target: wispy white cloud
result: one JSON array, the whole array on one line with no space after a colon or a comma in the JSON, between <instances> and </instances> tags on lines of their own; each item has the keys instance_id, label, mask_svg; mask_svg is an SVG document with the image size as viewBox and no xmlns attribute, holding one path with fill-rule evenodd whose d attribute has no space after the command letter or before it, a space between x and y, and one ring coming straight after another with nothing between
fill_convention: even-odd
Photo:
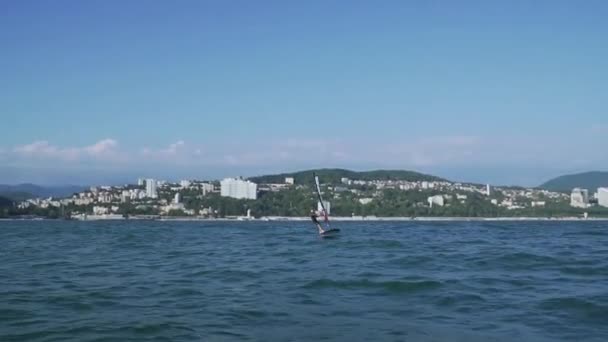
<instances>
[{"instance_id":1,"label":"wispy white cloud","mask_svg":"<svg viewBox=\"0 0 608 342\"><path fill-rule=\"evenodd\" d=\"M185 145L185 143L182 139L178 141L169 145L166 149L162 149L160 152L161 154L172 155L176 155L179 151L184 149Z\"/></svg>"},{"instance_id":2,"label":"wispy white cloud","mask_svg":"<svg viewBox=\"0 0 608 342\"><path fill-rule=\"evenodd\" d=\"M55 155L58 151L57 147L51 145L46 141L36 141L29 144L18 146L14 148L14 152L18 154L29 155L41 155L48 156Z\"/></svg>"},{"instance_id":3,"label":"wispy white cloud","mask_svg":"<svg viewBox=\"0 0 608 342\"><path fill-rule=\"evenodd\" d=\"M118 145L118 141L111 139L104 139L90 146L84 147L83 151L92 156L103 156L114 153Z\"/></svg>"},{"instance_id":4,"label":"wispy white cloud","mask_svg":"<svg viewBox=\"0 0 608 342\"><path fill-rule=\"evenodd\" d=\"M287 165L295 163L299 164L312 163L334 163L338 160L342 160L347 159L350 153L345 147L345 144L341 140L318 139L297 139L294 138L286 140L270 140L263 143L234 145L227 149L226 147L215 150L206 156L212 158L215 156L233 166L254 166L274 164L280 164Z\"/></svg>"},{"instance_id":5,"label":"wispy white cloud","mask_svg":"<svg viewBox=\"0 0 608 342\"><path fill-rule=\"evenodd\" d=\"M100 160L110 160L117 159L121 156L118 150L118 142L112 139L105 139L91 145L82 147L61 147L51 144L47 141L42 140L23 145L17 146L13 149L14 155L21 158L40 159L46 159L68 161L76 161L85 158Z\"/></svg>"},{"instance_id":6,"label":"wispy white cloud","mask_svg":"<svg viewBox=\"0 0 608 342\"><path fill-rule=\"evenodd\" d=\"M98 161L128 164L145 163L173 163L185 166L205 165L239 167L243 166L304 164L308 163L334 165L341 163L382 162L388 161L411 165L431 165L458 157L458 149L465 149L479 142L476 137L437 137L408 142L377 144L366 141L349 142L337 139L302 139L272 140L261 143L235 143L214 146L194 145L180 140L160 148L144 147L137 154L135 149L123 149L115 139L103 139L91 145L79 147L61 147L42 140L15 147L12 151L13 155L21 159L36 160L59 160L77 162L94 162Z\"/></svg>"},{"instance_id":7,"label":"wispy white cloud","mask_svg":"<svg viewBox=\"0 0 608 342\"><path fill-rule=\"evenodd\" d=\"M337 166L343 164L362 164L426 166L433 165L473 155L472 150L483 143L479 137L465 136L455 136L453 137L443 137L429 138L407 141L377 143L373 141L358 141L350 142L338 139L297 139L293 138L281 141L277 140L254 144L233 144L229 146L218 146L209 149L203 158L193 158L192 162L199 163L238 167L266 165L318 165Z\"/></svg>"},{"instance_id":8,"label":"wispy white cloud","mask_svg":"<svg viewBox=\"0 0 608 342\"><path fill-rule=\"evenodd\" d=\"M61 149L57 147L50 144L46 141L35 141L35 142L28 144L15 147L13 151L20 156L26 157L45 158L49 158L53 159L57 158L66 159L72 159L76 156L75 149Z\"/></svg>"},{"instance_id":9,"label":"wispy white cloud","mask_svg":"<svg viewBox=\"0 0 608 342\"><path fill-rule=\"evenodd\" d=\"M407 137L391 140L370 140L320 139L298 138L220 143L210 145L194 144L181 139L161 147L124 147L113 139L104 139L90 145L63 147L41 140L9 149L0 150L0 157L11 165L34 166L56 165L54 161L65 161L65 169L84 165L121 170L145 169L151 167L168 170L178 168L196 170L220 167L235 171L269 168L281 170L303 167L353 167L421 169L427 170L464 167L531 166L556 167L560 166L584 168L608 162L608 153L597 153L608 149L608 143L598 134L592 139L583 139L574 142L559 136L513 137L501 136L454 135L450 136Z\"/></svg>"},{"instance_id":10,"label":"wispy white cloud","mask_svg":"<svg viewBox=\"0 0 608 342\"><path fill-rule=\"evenodd\" d=\"M140 152L138 159L142 161L171 162L185 162L198 156L202 155L202 148L195 146L191 146L181 139L176 142L172 143L165 147L159 148L144 147Z\"/></svg>"},{"instance_id":11,"label":"wispy white cloud","mask_svg":"<svg viewBox=\"0 0 608 342\"><path fill-rule=\"evenodd\" d=\"M126 164L134 162L154 161L159 162L169 162L179 160L187 160L189 156L202 155L203 151L201 147L188 146L182 139L165 147L156 149L148 147L140 149L140 153L133 153L137 150L125 148L119 145L118 141L108 138L99 141L93 144L84 146L74 146L64 147L53 144L45 140L40 140L27 144L17 146L5 153L11 155L13 159L34 161L37 160L42 161L46 160L50 161L57 160L73 162L94 162L99 161Z\"/></svg>"}]
</instances>

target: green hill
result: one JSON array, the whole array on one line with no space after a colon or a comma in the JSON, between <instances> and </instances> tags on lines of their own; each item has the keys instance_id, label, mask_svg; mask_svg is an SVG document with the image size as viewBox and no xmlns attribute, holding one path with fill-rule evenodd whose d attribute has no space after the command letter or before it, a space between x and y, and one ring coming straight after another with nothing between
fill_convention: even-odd
<instances>
[{"instance_id":1,"label":"green hill","mask_svg":"<svg viewBox=\"0 0 608 342\"><path fill-rule=\"evenodd\" d=\"M23 201L29 199L36 198L36 196L26 192L0 192L0 196L7 198L14 201Z\"/></svg>"},{"instance_id":2,"label":"green hill","mask_svg":"<svg viewBox=\"0 0 608 342\"><path fill-rule=\"evenodd\" d=\"M286 177L293 177L296 184L311 184L313 181L313 172L317 173L323 183L337 184L341 182L341 178L347 178L353 180L363 180L367 181L374 180L392 180L415 181L445 181L444 179L434 176L411 171L401 170L377 170L360 172L343 169L318 169L314 170L308 170L290 173L283 173L274 175L256 176L248 179L256 183L283 183Z\"/></svg>"},{"instance_id":3,"label":"green hill","mask_svg":"<svg viewBox=\"0 0 608 342\"><path fill-rule=\"evenodd\" d=\"M8 198L0 196L0 218L5 218L10 216L10 212L13 206L13 202Z\"/></svg>"},{"instance_id":4,"label":"green hill","mask_svg":"<svg viewBox=\"0 0 608 342\"><path fill-rule=\"evenodd\" d=\"M597 171L593 171L589 172L567 175L561 176L548 181L539 186L540 188L552 191L569 191L576 187L585 188L593 191L599 187L608 187L608 172Z\"/></svg>"},{"instance_id":5,"label":"green hill","mask_svg":"<svg viewBox=\"0 0 608 342\"><path fill-rule=\"evenodd\" d=\"M33 184L25 183L26 184L10 185L0 184L0 196L7 197L16 201L39 197L43 198L46 197L54 197L58 198L70 196L74 193L84 190L86 187L69 185L46 187Z\"/></svg>"},{"instance_id":6,"label":"green hill","mask_svg":"<svg viewBox=\"0 0 608 342\"><path fill-rule=\"evenodd\" d=\"M11 207L13 205L13 201L11 199L4 197L0 196L0 208L9 207Z\"/></svg>"}]
</instances>

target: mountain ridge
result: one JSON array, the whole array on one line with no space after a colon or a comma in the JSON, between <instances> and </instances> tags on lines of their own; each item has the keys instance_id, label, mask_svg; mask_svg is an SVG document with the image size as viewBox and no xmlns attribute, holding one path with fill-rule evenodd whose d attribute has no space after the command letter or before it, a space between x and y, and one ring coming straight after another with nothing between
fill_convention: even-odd
<instances>
[{"instance_id":1,"label":"mountain ridge","mask_svg":"<svg viewBox=\"0 0 608 342\"><path fill-rule=\"evenodd\" d=\"M0 196L0 208L7 207L9 207L13 205L13 201L9 198L2 196Z\"/></svg>"},{"instance_id":2,"label":"mountain ridge","mask_svg":"<svg viewBox=\"0 0 608 342\"><path fill-rule=\"evenodd\" d=\"M545 182L539 186L539 188L552 191L570 191L576 187L589 189L590 190L594 190L600 187L608 187L608 171L588 171L584 172L564 175L556 177Z\"/></svg>"},{"instance_id":3,"label":"mountain ridge","mask_svg":"<svg viewBox=\"0 0 608 342\"><path fill-rule=\"evenodd\" d=\"M257 183L283 183L286 177L293 177L296 184L310 184L313 180L313 173L317 174L323 183L340 183L342 178L347 178L355 180L392 180L415 181L446 181L448 180L436 176L408 170L389 170L381 169L365 171L354 171L346 169L336 168L324 168L320 169L313 169L293 172L289 172L249 177L248 179Z\"/></svg>"},{"instance_id":4,"label":"mountain ridge","mask_svg":"<svg viewBox=\"0 0 608 342\"><path fill-rule=\"evenodd\" d=\"M77 192L82 191L88 187L72 185L56 186L42 186L30 183L23 183L15 185L0 184L0 196L6 197L15 200L22 200L39 197L43 198L46 197L65 197Z\"/></svg>"}]
</instances>

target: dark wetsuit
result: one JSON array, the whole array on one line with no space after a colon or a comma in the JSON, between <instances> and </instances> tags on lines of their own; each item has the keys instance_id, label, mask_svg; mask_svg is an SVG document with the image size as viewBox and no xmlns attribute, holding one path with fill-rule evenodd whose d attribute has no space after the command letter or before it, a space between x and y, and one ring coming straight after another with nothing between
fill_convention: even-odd
<instances>
[{"instance_id":1,"label":"dark wetsuit","mask_svg":"<svg viewBox=\"0 0 608 342\"><path fill-rule=\"evenodd\" d=\"M317 216L315 214L311 214L311 216L310 216L313 222L313 223L318 224L319 224L318 219L317 221Z\"/></svg>"}]
</instances>

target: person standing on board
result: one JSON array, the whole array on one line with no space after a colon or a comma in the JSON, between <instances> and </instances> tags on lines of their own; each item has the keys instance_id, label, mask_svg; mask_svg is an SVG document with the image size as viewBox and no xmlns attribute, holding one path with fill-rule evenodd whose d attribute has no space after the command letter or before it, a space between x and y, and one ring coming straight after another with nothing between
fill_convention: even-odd
<instances>
[{"instance_id":1,"label":"person standing on board","mask_svg":"<svg viewBox=\"0 0 608 342\"><path fill-rule=\"evenodd\" d=\"M313 222L317 227L319 231L319 234L323 234L325 231L317 219L318 215L314 210L311 210L310 215L311 219Z\"/></svg>"}]
</instances>

